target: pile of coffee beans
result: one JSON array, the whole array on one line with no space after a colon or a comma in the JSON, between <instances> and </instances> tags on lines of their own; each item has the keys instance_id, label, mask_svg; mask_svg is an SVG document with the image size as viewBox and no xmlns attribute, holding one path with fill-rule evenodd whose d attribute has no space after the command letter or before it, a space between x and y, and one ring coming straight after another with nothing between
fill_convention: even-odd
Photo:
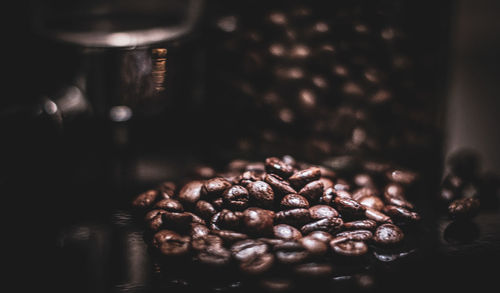
<instances>
[{"instance_id":1,"label":"pile of coffee beans","mask_svg":"<svg viewBox=\"0 0 500 293\"><path fill-rule=\"evenodd\" d=\"M197 179L177 184L165 181L156 188L140 194L134 199L132 205L143 216L147 228L146 239L156 254L165 259L190 259L194 263L201 264L216 268L236 268L246 276L260 276L277 269L304 276L324 276L332 273L334 263L361 263L372 257L373 248L396 248L405 241L405 227L411 227L421 218L405 195L406 190L417 178L417 174L407 170L394 169L387 165L366 164L366 170L350 178L343 178L327 167L298 162L290 156L266 158L264 162L252 162L241 160L232 160L224 171L217 173L212 167L204 167L197 170Z\"/></svg>"}]
</instances>

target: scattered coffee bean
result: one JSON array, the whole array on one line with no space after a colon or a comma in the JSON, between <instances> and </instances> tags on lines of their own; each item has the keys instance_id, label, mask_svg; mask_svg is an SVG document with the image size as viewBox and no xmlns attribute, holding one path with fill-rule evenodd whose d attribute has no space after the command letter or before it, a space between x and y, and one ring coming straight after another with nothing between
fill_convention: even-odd
<instances>
[{"instance_id":1,"label":"scattered coffee bean","mask_svg":"<svg viewBox=\"0 0 500 293\"><path fill-rule=\"evenodd\" d=\"M273 190L270 185L263 181L256 181L254 182L250 182L246 187L248 190L251 202L257 206L265 208L271 208L274 202L274 194Z\"/></svg>"},{"instance_id":2,"label":"scattered coffee bean","mask_svg":"<svg viewBox=\"0 0 500 293\"><path fill-rule=\"evenodd\" d=\"M393 224L383 224L377 228L374 234L374 240L377 244L386 245L392 245L400 243L403 239L404 238L404 234L400 228Z\"/></svg>"},{"instance_id":3,"label":"scattered coffee bean","mask_svg":"<svg viewBox=\"0 0 500 293\"><path fill-rule=\"evenodd\" d=\"M133 207L141 209L145 209L151 207L154 203L156 200L158 196L158 191L154 190L150 190L140 194L133 200L132 205Z\"/></svg>"},{"instance_id":4,"label":"scattered coffee bean","mask_svg":"<svg viewBox=\"0 0 500 293\"><path fill-rule=\"evenodd\" d=\"M280 203L280 207L283 209L306 208L309 208L309 204L308 200L304 197L298 194L289 194L285 196L284 196Z\"/></svg>"}]
</instances>

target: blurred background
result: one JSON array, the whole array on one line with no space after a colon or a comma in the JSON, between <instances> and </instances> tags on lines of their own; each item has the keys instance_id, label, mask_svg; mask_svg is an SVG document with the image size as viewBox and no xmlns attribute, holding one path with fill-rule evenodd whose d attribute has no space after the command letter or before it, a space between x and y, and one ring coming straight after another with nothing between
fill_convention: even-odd
<instances>
[{"instance_id":1,"label":"blurred background","mask_svg":"<svg viewBox=\"0 0 500 293\"><path fill-rule=\"evenodd\" d=\"M166 179L178 179L198 165L222 165L232 158L260 159L269 155L288 153L303 159L335 167L340 159L357 157L387 160L427 174L430 196L446 172L446 162L452 152L465 149L478 153L482 173L500 174L499 86L500 70L500 2L491 0L425 1L270 1L163 1L74 1L45 0L41 1L17 1L4 28L6 41L3 47L4 94L0 101L0 129L3 137L0 158L0 186L10 212L3 215L13 256L12 271L31 280L25 286L50 287L63 291L75 283L77 292L152 292L145 268L150 265L138 231L127 214L122 212L131 196ZM434 272L460 262L472 266L499 259L500 233L497 210L477 220L482 239L459 246L443 242L440 236L448 223L433 213L431 217L437 228L430 255L451 265L435 268ZM48 270L54 262L59 269Z\"/></svg>"}]
</instances>

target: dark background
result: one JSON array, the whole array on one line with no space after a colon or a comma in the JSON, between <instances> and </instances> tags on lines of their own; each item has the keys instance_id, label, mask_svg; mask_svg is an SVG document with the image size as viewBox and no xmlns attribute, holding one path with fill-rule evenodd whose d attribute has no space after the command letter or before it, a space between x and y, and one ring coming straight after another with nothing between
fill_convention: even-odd
<instances>
[{"instance_id":1,"label":"dark background","mask_svg":"<svg viewBox=\"0 0 500 293\"><path fill-rule=\"evenodd\" d=\"M90 272L117 270L116 266L98 261L107 253L101 251L91 255L81 254L73 261L64 260L65 257L74 258L75 254L61 255L57 245L61 238L61 231L70 227L80 227L76 234L86 238L86 230L112 229L106 226L99 226L97 219L115 217L107 212L124 204L115 201L125 189L128 195L141 191L145 186L130 186L120 181L123 176L120 163L128 154L110 148L108 137L100 133L84 133L93 139L73 150L72 139L61 141L57 131L46 132L48 120L34 124L27 120L17 118L28 113L16 109L14 118L10 116L1 126L3 144L0 184L3 198L8 199L3 205L4 244L9 274L20 277L16 284L22 288L15 291L26 292L27 288L64 290L73 284L78 292L106 292L119 278L120 273L112 274L112 280L96 280L91 278L105 275ZM500 134L498 130L500 103L500 61L498 55L500 48L500 3L492 0L470 1L455 1L452 13L449 78L447 97L445 155L465 147L478 151L482 159L483 170L500 174ZM78 62L67 51L52 47L31 30L31 16L27 1L19 1L8 11L11 16L3 27L7 36L3 45L3 93L0 103L2 109L29 103L40 96L56 89L59 83L69 78L67 72L72 70ZM494 269L500 255L500 218L496 209L482 214L476 220L480 234L479 239L462 245L450 244L438 237L434 260L413 269L413 273L424 272L420 283L408 285L410 291L433 288L432 281L439 288L450 288L464 292L471 289L487 290L486 285L496 285ZM202 149L199 145L191 149L173 149L172 153L179 154L165 159L178 165L182 158L189 160ZM142 170L144 174L175 171L154 167L162 164L157 162ZM436 220L437 231L441 236L449 222L439 216ZM96 233L117 238L118 232ZM89 257L95 266L86 267ZM95 241L105 243L110 239L104 238ZM84 225L79 225L81 218L86 218ZM433 9L432 1L428 1L429 9ZM77 141L87 141L80 137ZM91 284L101 284L96 288Z\"/></svg>"}]
</instances>

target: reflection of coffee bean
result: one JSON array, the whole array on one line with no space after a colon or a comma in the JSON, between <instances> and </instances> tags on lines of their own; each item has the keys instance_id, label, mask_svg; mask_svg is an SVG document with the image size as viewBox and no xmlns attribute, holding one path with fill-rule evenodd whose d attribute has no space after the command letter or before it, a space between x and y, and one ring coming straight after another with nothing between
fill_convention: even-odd
<instances>
[{"instance_id":1,"label":"reflection of coffee bean","mask_svg":"<svg viewBox=\"0 0 500 293\"><path fill-rule=\"evenodd\" d=\"M480 203L477 198L465 198L463 199L459 199L454 201L449 205L448 210L449 215L454 219L464 219L471 218L477 215L479 211Z\"/></svg>"}]
</instances>

